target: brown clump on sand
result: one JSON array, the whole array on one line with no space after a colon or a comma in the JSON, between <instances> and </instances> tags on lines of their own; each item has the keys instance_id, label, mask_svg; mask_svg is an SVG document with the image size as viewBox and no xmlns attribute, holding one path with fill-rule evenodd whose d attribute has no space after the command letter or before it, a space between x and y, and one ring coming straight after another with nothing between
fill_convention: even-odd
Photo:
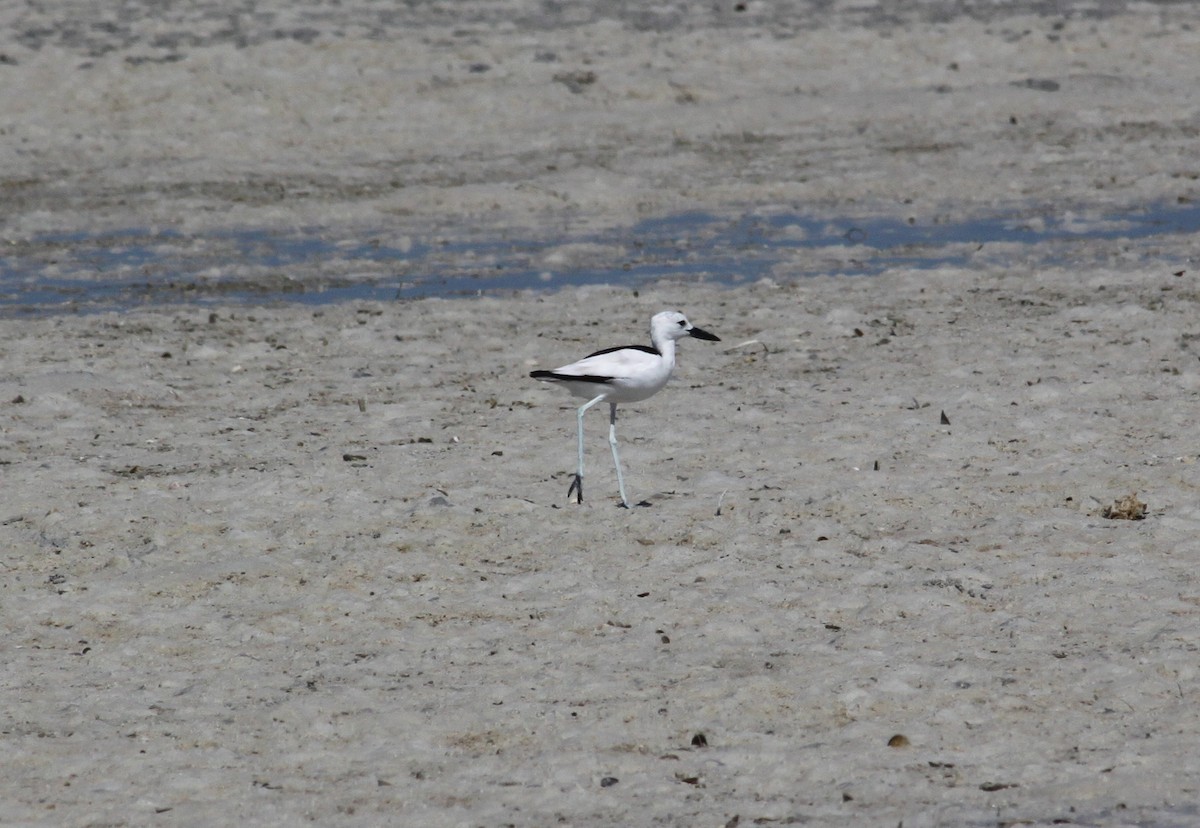
<instances>
[{"instance_id":1,"label":"brown clump on sand","mask_svg":"<svg viewBox=\"0 0 1200 828\"><path fill-rule=\"evenodd\" d=\"M1147 513L1147 505L1138 499L1136 493L1132 493L1116 500L1113 504L1105 507L1101 512L1102 516L1109 519L1130 520L1141 520L1145 518Z\"/></svg>"}]
</instances>

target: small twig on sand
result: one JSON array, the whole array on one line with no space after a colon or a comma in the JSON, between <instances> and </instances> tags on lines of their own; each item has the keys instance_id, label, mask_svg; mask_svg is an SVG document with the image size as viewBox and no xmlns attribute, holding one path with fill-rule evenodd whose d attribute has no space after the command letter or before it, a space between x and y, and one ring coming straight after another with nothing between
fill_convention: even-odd
<instances>
[{"instance_id":1,"label":"small twig on sand","mask_svg":"<svg viewBox=\"0 0 1200 828\"><path fill-rule=\"evenodd\" d=\"M760 340L756 339L751 339L729 347L723 350L724 353L731 353L745 347L753 345L760 345L765 356L770 354L769 349L767 345Z\"/></svg>"}]
</instances>

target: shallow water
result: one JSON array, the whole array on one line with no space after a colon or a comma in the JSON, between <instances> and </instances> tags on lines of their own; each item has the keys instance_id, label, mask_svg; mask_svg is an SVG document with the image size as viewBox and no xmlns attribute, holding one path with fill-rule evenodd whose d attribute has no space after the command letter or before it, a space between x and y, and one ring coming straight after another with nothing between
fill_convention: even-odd
<instances>
[{"instance_id":1,"label":"shallow water","mask_svg":"<svg viewBox=\"0 0 1200 828\"><path fill-rule=\"evenodd\" d=\"M723 216L697 211L644 220L630 227L596 233L570 233L543 239L514 237L500 230L452 240L431 234L368 233L348 239L325 227L290 230L242 229L195 236L172 230L133 229L101 233L56 233L10 244L0 263L0 316L100 311L179 302L213 303L286 301L316 304L358 300L389 301L432 296L449 297L594 284L642 285L659 279L700 280L731 286L763 278L799 278L812 275L869 275L897 267L924 269L980 262L994 267L1021 262L1048 266L1138 254L1149 243L1200 231L1200 205L1158 205L1122 213L1032 211L977 217L822 217L782 211ZM1164 257L1169 266L1184 266L1186 259L1177 254Z\"/></svg>"}]
</instances>

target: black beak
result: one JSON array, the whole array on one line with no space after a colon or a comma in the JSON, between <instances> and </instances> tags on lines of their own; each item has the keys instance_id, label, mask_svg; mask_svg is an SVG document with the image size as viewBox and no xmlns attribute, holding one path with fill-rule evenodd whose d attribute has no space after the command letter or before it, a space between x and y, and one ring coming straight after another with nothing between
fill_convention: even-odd
<instances>
[{"instance_id":1,"label":"black beak","mask_svg":"<svg viewBox=\"0 0 1200 828\"><path fill-rule=\"evenodd\" d=\"M718 336L696 327L692 327L688 332L690 336L704 340L713 341L721 341Z\"/></svg>"}]
</instances>

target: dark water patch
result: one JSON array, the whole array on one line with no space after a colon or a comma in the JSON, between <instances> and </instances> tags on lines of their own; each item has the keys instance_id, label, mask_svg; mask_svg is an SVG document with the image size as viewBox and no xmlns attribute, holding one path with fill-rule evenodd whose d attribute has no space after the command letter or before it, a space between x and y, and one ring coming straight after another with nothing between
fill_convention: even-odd
<instances>
[{"instance_id":1,"label":"dark water patch","mask_svg":"<svg viewBox=\"0 0 1200 828\"><path fill-rule=\"evenodd\" d=\"M752 212L729 217L693 211L643 220L632 227L542 239L514 237L501 230L474 230L454 239L430 233L366 233L351 238L339 237L327 227L286 231L251 229L192 235L173 230L49 234L6 245L0 260L0 315L87 312L174 303L224 304L290 301L311 304L369 300L389 301L432 296L453 297L592 284L643 285L661 279L702 281L731 286L764 278L800 278L811 275L873 275L888 269L957 266L1003 266L1006 260L1050 266L1078 259L1085 246L1117 241L1126 246L1200 231L1200 205L1159 206L1120 214L1034 212L980 217L816 217L786 211Z\"/></svg>"}]
</instances>

